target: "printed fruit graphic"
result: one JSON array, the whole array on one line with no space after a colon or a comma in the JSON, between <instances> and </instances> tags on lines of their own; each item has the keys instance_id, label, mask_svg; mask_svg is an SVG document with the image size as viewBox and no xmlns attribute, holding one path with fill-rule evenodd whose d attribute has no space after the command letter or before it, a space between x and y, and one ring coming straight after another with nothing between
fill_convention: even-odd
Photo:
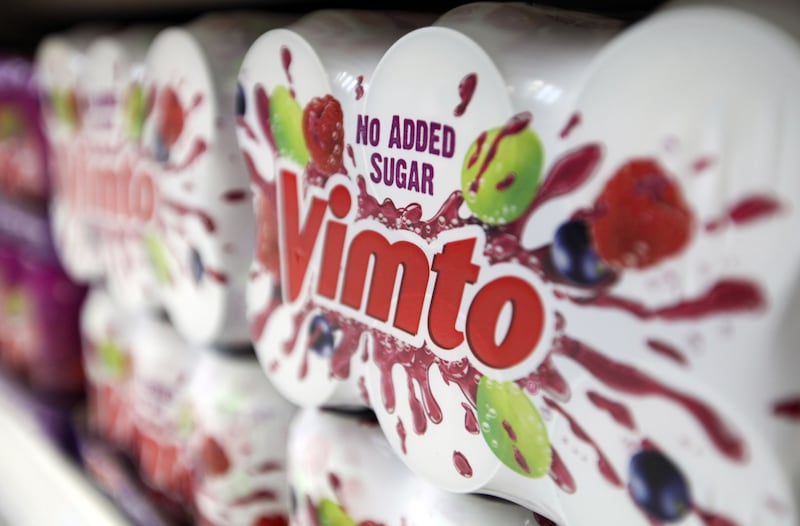
<instances>
[{"instance_id":1,"label":"printed fruit graphic","mask_svg":"<svg viewBox=\"0 0 800 526\"><path fill-rule=\"evenodd\" d=\"M0 139L4 139L21 135L23 131L23 120L22 116L17 109L9 106L0 108Z\"/></svg>"},{"instance_id":2,"label":"printed fruit graphic","mask_svg":"<svg viewBox=\"0 0 800 526\"><path fill-rule=\"evenodd\" d=\"M497 458L513 471L530 478L542 477L548 473L551 461L551 450L548 436L541 416L521 388L512 382L499 382L483 376L478 384L477 397L477 413L482 436Z\"/></svg>"},{"instance_id":3,"label":"printed fruit graphic","mask_svg":"<svg viewBox=\"0 0 800 526\"><path fill-rule=\"evenodd\" d=\"M218 441L214 437L206 436L203 441L200 454L200 461L203 474L207 476L216 476L225 474L230 468L230 462L227 455Z\"/></svg>"},{"instance_id":4,"label":"printed fruit graphic","mask_svg":"<svg viewBox=\"0 0 800 526\"><path fill-rule=\"evenodd\" d=\"M309 326L309 344L312 351L324 357L331 356L334 352L334 341L333 328L331 324L324 315L318 314L311 319Z\"/></svg>"},{"instance_id":5,"label":"printed fruit graphic","mask_svg":"<svg viewBox=\"0 0 800 526\"><path fill-rule=\"evenodd\" d=\"M587 286L596 284L608 277L610 273L607 267L599 258L593 248L587 224L581 220L572 220L561 225L556 231L551 248L551 257L554 265L560 274L574 283Z\"/></svg>"},{"instance_id":6,"label":"printed fruit graphic","mask_svg":"<svg viewBox=\"0 0 800 526\"><path fill-rule=\"evenodd\" d=\"M342 168L342 160L344 148L343 112L340 103L329 94L322 97L316 97L308 103L303 113L303 134L313 163L319 171L327 175L338 173Z\"/></svg>"},{"instance_id":7,"label":"printed fruit graphic","mask_svg":"<svg viewBox=\"0 0 800 526\"><path fill-rule=\"evenodd\" d=\"M80 108L77 94L72 90L66 89L64 90L55 90L52 94L52 107L55 115L58 120L72 128L79 128L81 123L80 116Z\"/></svg>"},{"instance_id":8,"label":"printed fruit graphic","mask_svg":"<svg viewBox=\"0 0 800 526\"><path fill-rule=\"evenodd\" d=\"M633 500L650 516L660 521L669 522L675 522L680 520L693 509L687 480L677 466L668 458L659 451L651 450L644 450L634 455L631 459L629 465L629 480L628 487Z\"/></svg>"},{"instance_id":9,"label":"printed fruit graphic","mask_svg":"<svg viewBox=\"0 0 800 526\"><path fill-rule=\"evenodd\" d=\"M319 526L357 526L356 522L335 502L329 499L322 499L319 504L317 512L319 521Z\"/></svg>"},{"instance_id":10,"label":"printed fruit graphic","mask_svg":"<svg viewBox=\"0 0 800 526\"><path fill-rule=\"evenodd\" d=\"M668 176L656 161L648 159L636 159L627 162L616 172L603 189L595 204L597 215L590 223L591 235L600 258L613 267L645 269L679 253L689 241L693 224L693 215L682 195L680 187L674 178Z\"/></svg>"},{"instance_id":11,"label":"printed fruit graphic","mask_svg":"<svg viewBox=\"0 0 800 526\"><path fill-rule=\"evenodd\" d=\"M137 140L141 137L145 117L147 109L147 95L141 84L133 84L127 92L124 108L126 130L130 138Z\"/></svg>"},{"instance_id":12,"label":"printed fruit graphic","mask_svg":"<svg viewBox=\"0 0 800 526\"><path fill-rule=\"evenodd\" d=\"M274 138L280 155L292 159L301 166L305 167L309 159L309 154L303 134L303 114L302 110L287 88L283 86L277 86L270 98L269 111L269 117Z\"/></svg>"},{"instance_id":13,"label":"printed fruit graphic","mask_svg":"<svg viewBox=\"0 0 800 526\"><path fill-rule=\"evenodd\" d=\"M154 146L154 157L156 161L162 163L166 163L169 159L169 148L165 144L161 138L160 132L156 131L154 138L155 143Z\"/></svg>"},{"instance_id":14,"label":"printed fruit graphic","mask_svg":"<svg viewBox=\"0 0 800 526\"><path fill-rule=\"evenodd\" d=\"M97 349L99 360L103 367L112 378L120 379L126 377L129 367L128 354L114 341L109 339L99 343Z\"/></svg>"},{"instance_id":15,"label":"printed fruit graphic","mask_svg":"<svg viewBox=\"0 0 800 526\"><path fill-rule=\"evenodd\" d=\"M149 260L155 275L158 280L163 283L171 283L171 276L166 254L166 250L161 241L156 234L152 233L145 234L144 238L145 247Z\"/></svg>"},{"instance_id":16,"label":"printed fruit graphic","mask_svg":"<svg viewBox=\"0 0 800 526\"><path fill-rule=\"evenodd\" d=\"M26 313L28 309L28 302L25 293L22 288L14 288L6 292L4 306L5 315L10 318L20 317Z\"/></svg>"},{"instance_id":17,"label":"printed fruit graphic","mask_svg":"<svg viewBox=\"0 0 800 526\"><path fill-rule=\"evenodd\" d=\"M235 111L237 116L243 116L246 112L246 99L243 87L242 87L241 83L237 83L237 86L235 98Z\"/></svg>"},{"instance_id":18,"label":"printed fruit graphic","mask_svg":"<svg viewBox=\"0 0 800 526\"><path fill-rule=\"evenodd\" d=\"M538 188L543 164L543 149L537 134L528 127L531 117L529 113L522 113L512 118L505 126L496 128L483 133L474 141L467 152L462 166L461 185L464 198L471 211L483 222L491 224L504 224L513 221L521 216L532 202Z\"/></svg>"},{"instance_id":19,"label":"printed fruit graphic","mask_svg":"<svg viewBox=\"0 0 800 526\"><path fill-rule=\"evenodd\" d=\"M203 277L205 273L204 265L201 256L198 251L194 248L192 248L189 253L189 266L191 273L193 279L196 284L199 284Z\"/></svg>"},{"instance_id":20,"label":"printed fruit graphic","mask_svg":"<svg viewBox=\"0 0 800 526\"><path fill-rule=\"evenodd\" d=\"M288 526L289 523L287 518L281 515L270 515L268 516L261 516L257 518L253 524L253 526Z\"/></svg>"},{"instance_id":21,"label":"printed fruit graphic","mask_svg":"<svg viewBox=\"0 0 800 526\"><path fill-rule=\"evenodd\" d=\"M256 203L257 223L256 256L259 262L269 271L277 275L279 271L280 259L278 241L277 219L275 207L272 201L267 195L259 194L256 198Z\"/></svg>"},{"instance_id":22,"label":"printed fruit graphic","mask_svg":"<svg viewBox=\"0 0 800 526\"><path fill-rule=\"evenodd\" d=\"M188 439L194 430L195 424L195 417L192 405L187 402L182 403L177 412L177 417L176 419L178 435L183 438Z\"/></svg>"},{"instance_id":23,"label":"printed fruit graphic","mask_svg":"<svg viewBox=\"0 0 800 526\"><path fill-rule=\"evenodd\" d=\"M184 112L179 97L173 88L169 87L165 87L160 93L158 105L159 114L158 127L158 134L162 142L167 148L171 148L179 138L184 128Z\"/></svg>"}]
</instances>

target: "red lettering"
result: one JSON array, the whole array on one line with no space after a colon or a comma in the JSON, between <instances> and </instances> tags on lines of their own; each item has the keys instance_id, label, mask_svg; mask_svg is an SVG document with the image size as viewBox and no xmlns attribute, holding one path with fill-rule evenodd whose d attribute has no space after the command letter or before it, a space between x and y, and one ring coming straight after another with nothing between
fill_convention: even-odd
<instances>
[{"instance_id":1,"label":"red lettering","mask_svg":"<svg viewBox=\"0 0 800 526\"><path fill-rule=\"evenodd\" d=\"M118 210L117 203L117 185L116 174L113 170L107 169L95 173L96 178L95 183L98 184L100 197L99 205L101 209L114 211Z\"/></svg>"},{"instance_id":2,"label":"red lettering","mask_svg":"<svg viewBox=\"0 0 800 526\"><path fill-rule=\"evenodd\" d=\"M347 225L331 221L327 225L320 269L320 275L318 287L318 293L333 300L336 295L345 239L347 232ZM352 203L351 195L344 186L336 186L330 193L330 208L335 217L342 219L349 213Z\"/></svg>"},{"instance_id":3,"label":"red lettering","mask_svg":"<svg viewBox=\"0 0 800 526\"><path fill-rule=\"evenodd\" d=\"M288 301L294 301L299 297L301 289L327 206L327 202L315 196L312 200L305 223L301 231L300 224L300 208L296 174L286 170L281 170L279 176L281 197L280 202L283 206L280 232L285 250L281 251L282 264L281 274L284 278L284 286Z\"/></svg>"},{"instance_id":4,"label":"red lettering","mask_svg":"<svg viewBox=\"0 0 800 526\"><path fill-rule=\"evenodd\" d=\"M302 211L298 175L283 169L278 176L278 199L280 210L281 271L286 301L298 301L319 242L319 268L315 294L339 303L345 311L354 310L353 315L367 317L379 323L389 324L413 337L419 336L422 313L427 311L427 343L444 351L467 345L476 359L490 367L501 369L514 367L529 357L541 340L545 325L544 305L536 289L525 278L514 275L501 275L483 284L473 297L471 305L463 307L467 286L478 283L482 266L472 258L480 258L484 247L478 245L479 238L469 237L445 242L431 260L422 240L389 240L383 230L363 229L351 236L348 231L355 198L351 187L344 184L335 185L326 197L312 197L308 206ZM435 271L436 277L431 291L428 286ZM325 221L324 239L318 239ZM458 327L462 319L465 327Z\"/></svg>"},{"instance_id":5,"label":"red lettering","mask_svg":"<svg viewBox=\"0 0 800 526\"><path fill-rule=\"evenodd\" d=\"M508 368L518 364L532 353L542 334L544 322L544 309L538 293L524 280L511 276L496 278L484 286L475 296L469 310L466 323L466 333L468 344L476 357L485 364L495 368ZM500 343L496 342L495 333L501 312L508 302L512 308L511 318L505 335Z\"/></svg>"},{"instance_id":6,"label":"red lettering","mask_svg":"<svg viewBox=\"0 0 800 526\"><path fill-rule=\"evenodd\" d=\"M397 303L394 326L412 335L417 335L430 273L428 259L422 249L414 243L403 241L391 243L379 233L372 231L362 231L351 242L344 279L341 299L342 303L355 309L360 309L370 259L375 259L366 310L366 314L381 321L387 321L392 304ZM402 266L403 270L398 296L395 301L393 295L398 269Z\"/></svg>"},{"instance_id":7,"label":"red lettering","mask_svg":"<svg viewBox=\"0 0 800 526\"><path fill-rule=\"evenodd\" d=\"M432 342L444 349L452 349L460 345L464 339L463 333L455 328L457 318L461 309L464 289L467 283L475 283L481 269L471 261L476 240L473 238L449 243L435 256L431 267L433 271L437 272L437 279L433 290L429 314L428 329Z\"/></svg>"},{"instance_id":8,"label":"red lettering","mask_svg":"<svg viewBox=\"0 0 800 526\"><path fill-rule=\"evenodd\" d=\"M142 174L133 179L133 183L129 186L125 186L126 189L130 187L132 192L134 201L132 211L136 218L143 222L147 222L153 217L156 197L156 192L152 178L146 174ZM125 199L126 207L129 199Z\"/></svg>"},{"instance_id":9,"label":"red lettering","mask_svg":"<svg viewBox=\"0 0 800 526\"><path fill-rule=\"evenodd\" d=\"M143 220L148 220L152 215L152 211L143 218L142 213L136 203L131 203L128 197L128 189L131 189L131 193L141 199L145 197L139 187L145 185L149 185L149 199L154 202L154 193L152 181L146 181L132 180L133 176L132 168L129 161L126 160L119 173L118 191L120 195L118 200L118 204L121 208L119 212L125 217L136 216Z\"/></svg>"}]
</instances>

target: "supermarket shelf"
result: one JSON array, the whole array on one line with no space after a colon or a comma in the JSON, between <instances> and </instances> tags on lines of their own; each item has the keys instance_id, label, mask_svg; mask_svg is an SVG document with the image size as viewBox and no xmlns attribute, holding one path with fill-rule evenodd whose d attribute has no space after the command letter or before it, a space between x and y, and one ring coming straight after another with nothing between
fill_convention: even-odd
<instances>
[{"instance_id":1,"label":"supermarket shelf","mask_svg":"<svg viewBox=\"0 0 800 526\"><path fill-rule=\"evenodd\" d=\"M6 379L0 378L0 467L0 525L29 526L128 526L128 522L108 499L99 492L69 459L62 454L49 442L36 421L25 409L30 405L22 391Z\"/></svg>"}]
</instances>

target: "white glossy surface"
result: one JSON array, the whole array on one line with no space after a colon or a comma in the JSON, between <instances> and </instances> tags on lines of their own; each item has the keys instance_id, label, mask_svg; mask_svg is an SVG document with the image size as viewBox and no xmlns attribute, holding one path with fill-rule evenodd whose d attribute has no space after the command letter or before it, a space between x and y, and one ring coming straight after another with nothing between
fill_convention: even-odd
<instances>
[{"instance_id":1,"label":"white glossy surface","mask_svg":"<svg viewBox=\"0 0 800 526\"><path fill-rule=\"evenodd\" d=\"M159 283L161 300L179 333L187 340L195 344L243 343L248 340L244 293L254 234L254 216L248 193L248 175L236 143L234 114L237 70L245 53L255 39L266 30L287 23L285 16L249 13L208 15L182 27L171 27L159 33L147 53L145 83L155 90L155 106L145 123L142 141L146 156L139 168L151 172L158 182L159 201L155 213L154 244L159 244L166 276ZM161 102L169 89L176 95L184 124L173 144L159 146L163 108ZM159 150L167 150L168 159L159 159Z\"/></svg>"},{"instance_id":2,"label":"white glossy surface","mask_svg":"<svg viewBox=\"0 0 800 526\"><path fill-rule=\"evenodd\" d=\"M531 512L514 504L473 495L462 495L445 492L414 476L394 454L376 423L353 415L324 412L314 409L305 409L300 412L293 422L289 439L289 477L297 506L292 515L293 525L310 526L323 522L338 523L335 517L327 514L335 503L356 523L366 521L391 526L483 526L487 525L520 526L535 526L539 524Z\"/></svg>"},{"instance_id":3,"label":"white glossy surface","mask_svg":"<svg viewBox=\"0 0 800 526\"><path fill-rule=\"evenodd\" d=\"M60 454L44 437L34 421L15 403L22 395L4 379L0 378L0 434L3 446L0 450L0 522L16 526L126 526L130 523L118 512L110 501L102 495L74 465Z\"/></svg>"},{"instance_id":4,"label":"white glossy surface","mask_svg":"<svg viewBox=\"0 0 800 526\"><path fill-rule=\"evenodd\" d=\"M330 176L363 173L366 169L356 141L357 117L362 111L366 92L370 89L372 73L381 56L396 39L425 21L424 17L413 16L397 17L378 12L347 10L324 10L307 15L291 26L267 32L255 42L246 55L239 73L239 81L245 93L248 108L237 129L240 147L252 163L254 171L252 188L258 217L265 216L264 207L275 207L268 193L276 188L277 173L285 168L299 172L320 173L311 160L303 167L286 155L276 156L264 131L265 123L259 117L258 89L271 97L278 86L294 91L292 101L300 112L308 109L312 101L332 97L342 114L339 135L342 141L341 166L332 173L309 176L317 187ZM275 298L274 293L279 277L259 258L263 251L257 248L247 287L248 317L252 324L251 335L266 373L283 394L299 405L364 406L356 363L348 377L334 372L330 360L308 350L308 322L324 306L313 297L307 282L298 298ZM266 217L258 229L277 235L277 223ZM262 243L270 234L259 232L256 243ZM287 75L283 60L291 56ZM281 350L285 345L292 348L287 354ZM311 271L316 277L319 268Z\"/></svg>"}]
</instances>

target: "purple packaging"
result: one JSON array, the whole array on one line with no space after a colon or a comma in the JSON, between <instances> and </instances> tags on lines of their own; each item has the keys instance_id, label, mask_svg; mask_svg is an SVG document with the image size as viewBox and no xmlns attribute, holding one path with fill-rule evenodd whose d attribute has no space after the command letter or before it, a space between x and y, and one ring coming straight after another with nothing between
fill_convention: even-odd
<instances>
[{"instance_id":1,"label":"purple packaging","mask_svg":"<svg viewBox=\"0 0 800 526\"><path fill-rule=\"evenodd\" d=\"M79 325L80 308L86 293L85 288L75 284L55 261L39 260L31 258L24 262L24 289L31 303L30 321L23 328L31 346L27 364L30 381L35 388L45 390L77 392L84 388L84 373L82 364Z\"/></svg>"},{"instance_id":2,"label":"purple packaging","mask_svg":"<svg viewBox=\"0 0 800 526\"><path fill-rule=\"evenodd\" d=\"M38 85L32 62L20 57L0 58L0 192L22 198L43 200L48 197L50 184L47 166L48 159L47 144L42 126Z\"/></svg>"},{"instance_id":3,"label":"purple packaging","mask_svg":"<svg viewBox=\"0 0 800 526\"><path fill-rule=\"evenodd\" d=\"M77 416L74 411L75 399L64 397L52 397L33 391L21 383L8 378L4 375L0 375L0 396L2 400L5 425L9 424L5 419L14 418L24 433L32 435L31 439L45 438L49 444L71 460L79 460L79 456L76 432Z\"/></svg>"},{"instance_id":4,"label":"purple packaging","mask_svg":"<svg viewBox=\"0 0 800 526\"><path fill-rule=\"evenodd\" d=\"M82 389L84 376L81 360L78 320L80 309L86 290L71 281L59 264L52 243L46 213L39 208L20 205L0 196L0 235L6 243L2 258L3 266L3 319L0 332L4 359L13 369L28 377L33 386L44 391L77 393Z\"/></svg>"},{"instance_id":5,"label":"purple packaging","mask_svg":"<svg viewBox=\"0 0 800 526\"><path fill-rule=\"evenodd\" d=\"M0 244L0 361L13 369L11 365L12 356L11 347L15 326L19 317L22 304L20 286L22 281L23 271L18 252L17 247L7 239L3 238Z\"/></svg>"}]
</instances>

